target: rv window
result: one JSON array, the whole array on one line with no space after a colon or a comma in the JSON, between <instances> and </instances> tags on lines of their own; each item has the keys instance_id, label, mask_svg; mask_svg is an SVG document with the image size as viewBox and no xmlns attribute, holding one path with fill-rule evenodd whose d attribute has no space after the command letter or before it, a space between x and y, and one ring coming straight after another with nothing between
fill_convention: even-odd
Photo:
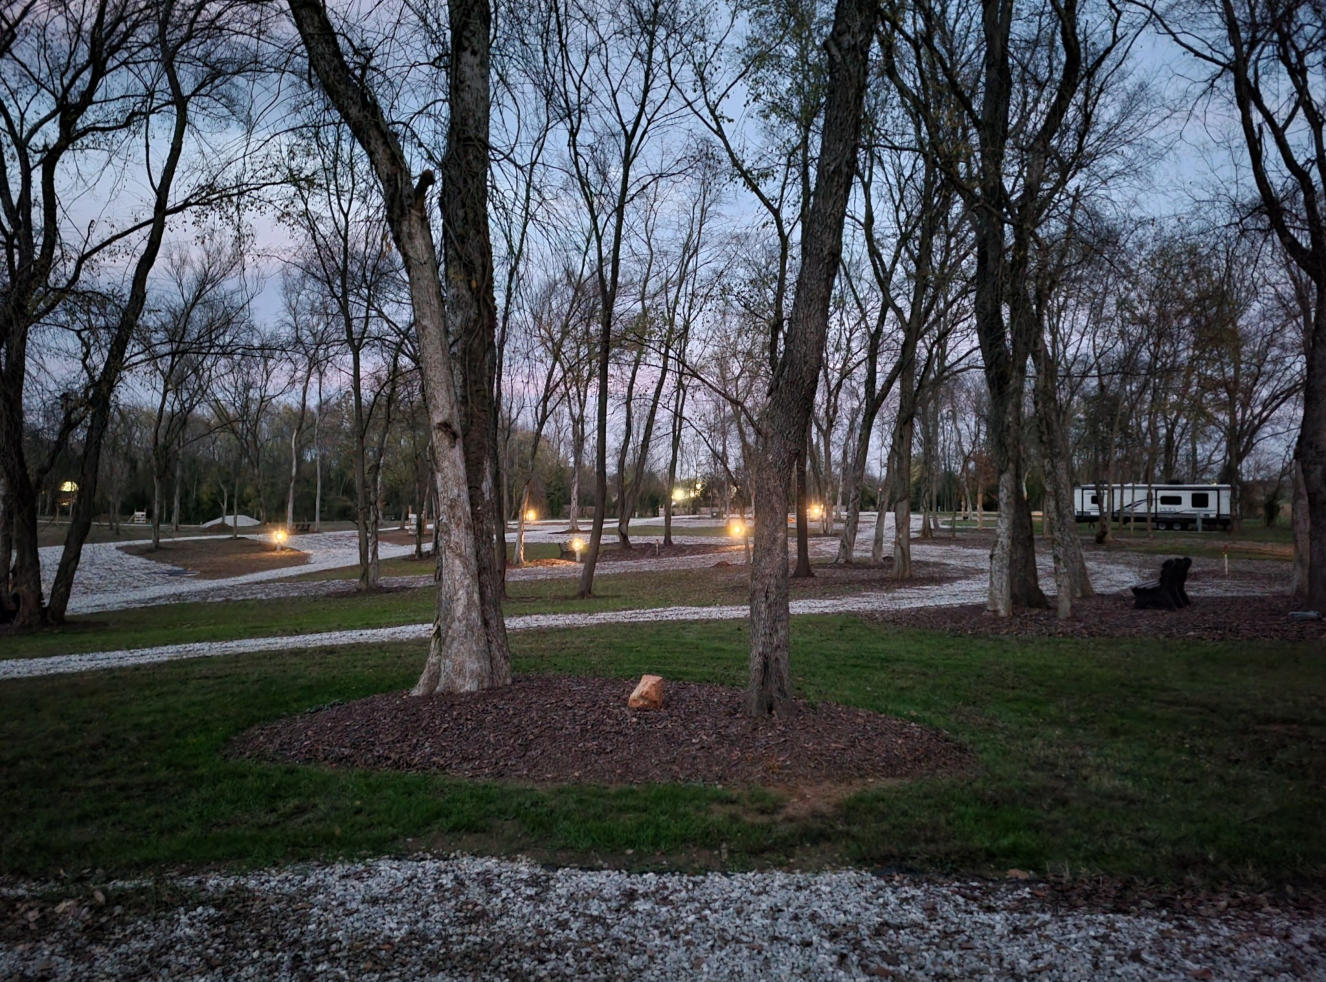
<instances>
[{"instance_id":1,"label":"rv window","mask_svg":"<svg viewBox=\"0 0 1326 982\"><path fill-rule=\"evenodd\" d=\"M1099 499L1097 494L1092 494L1090 498L1090 504L1096 505L1099 504Z\"/></svg>"},{"instance_id":2,"label":"rv window","mask_svg":"<svg viewBox=\"0 0 1326 982\"><path fill-rule=\"evenodd\" d=\"M1159 500L1159 504L1162 506L1182 506L1182 497L1178 495L1160 495Z\"/></svg>"},{"instance_id":3,"label":"rv window","mask_svg":"<svg viewBox=\"0 0 1326 982\"><path fill-rule=\"evenodd\" d=\"M1192 506L1195 508L1202 508L1209 507L1209 494L1204 492L1200 492L1192 494Z\"/></svg>"}]
</instances>

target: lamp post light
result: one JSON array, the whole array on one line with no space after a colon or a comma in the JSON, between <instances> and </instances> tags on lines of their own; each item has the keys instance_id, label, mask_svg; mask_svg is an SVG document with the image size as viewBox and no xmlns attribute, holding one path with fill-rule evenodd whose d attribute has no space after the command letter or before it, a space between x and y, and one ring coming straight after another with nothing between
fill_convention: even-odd
<instances>
[{"instance_id":1,"label":"lamp post light","mask_svg":"<svg viewBox=\"0 0 1326 982\"><path fill-rule=\"evenodd\" d=\"M575 556L575 560L578 564L581 560L581 553L585 545L584 539L578 536L572 539L570 544Z\"/></svg>"},{"instance_id":2,"label":"lamp post light","mask_svg":"<svg viewBox=\"0 0 1326 982\"><path fill-rule=\"evenodd\" d=\"M79 489L77 483L70 481L64 481L59 487L59 494L56 499L56 516L58 521L60 507L63 505L69 508L70 519L72 516L72 506Z\"/></svg>"},{"instance_id":3,"label":"lamp post light","mask_svg":"<svg viewBox=\"0 0 1326 982\"><path fill-rule=\"evenodd\" d=\"M746 563L751 563L751 549L750 534L754 522L748 522L741 518L733 518L728 525L728 533L731 537L740 538L743 544Z\"/></svg>"},{"instance_id":4,"label":"lamp post light","mask_svg":"<svg viewBox=\"0 0 1326 982\"><path fill-rule=\"evenodd\" d=\"M273 534L273 539L276 545L278 552L283 550L287 537L287 531L283 528L277 528Z\"/></svg>"}]
</instances>

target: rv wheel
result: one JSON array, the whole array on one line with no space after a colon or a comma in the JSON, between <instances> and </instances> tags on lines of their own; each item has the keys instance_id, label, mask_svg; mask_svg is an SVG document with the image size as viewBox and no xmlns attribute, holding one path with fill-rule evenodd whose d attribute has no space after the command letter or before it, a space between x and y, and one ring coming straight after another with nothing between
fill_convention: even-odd
<instances>
[{"instance_id":1,"label":"rv wheel","mask_svg":"<svg viewBox=\"0 0 1326 982\"><path fill-rule=\"evenodd\" d=\"M1157 529L1163 531L1168 529L1168 523L1163 521L1158 521L1156 524Z\"/></svg>"}]
</instances>

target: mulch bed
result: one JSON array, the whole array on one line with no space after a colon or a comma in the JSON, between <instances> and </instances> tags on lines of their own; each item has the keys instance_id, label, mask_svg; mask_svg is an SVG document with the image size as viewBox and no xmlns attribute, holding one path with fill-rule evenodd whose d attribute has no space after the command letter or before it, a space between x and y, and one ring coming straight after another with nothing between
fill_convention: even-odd
<instances>
[{"instance_id":1,"label":"mulch bed","mask_svg":"<svg viewBox=\"0 0 1326 982\"><path fill-rule=\"evenodd\" d=\"M357 768L426 772L536 784L598 784L699 783L726 786L814 787L914 777L963 769L971 764L970 754L942 733L910 722L836 704L799 701L789 718L753 721L742 715L743 690L723 686L668 681L661 711L631 710L626 703L635 683L628 680L538 675L517 677L509 687L476 693L418 698L399 691L325 708L250 729L235 740L230 752L241 757Z\"/></svg>"},{"instance_id":2,"label":"mulch bed","mask_svg":"<svg viewBox=\"0 0 1326 982\"><path fill-rule=\"evenodd\" d=\"M244 537L233 538L217 536L209 539L163 540L160 548L154 550L150 544L120 546L120 551L154 561L169 567L185 569L201 580L223 579L263 570L306 565L310 555L288 546L279 550L266 540Z\"/></svg>"},{"instance_id":3,"label":"mulch bed","mask_svg":"<svg viewBox=\"0 0 1326 982\"><path fill-rule=\"evenodd\" d=\"M1066 621L1059 621L1054 610L1019 609L1011 619L994 618L981 604L914 608L871 614L872 619L902 626L937 630L958 635L1001 636L1058 636L1082 638L1152 638L1223 641L1234 640L1326 640L1326 621L1292 621L1288 616L1289 611L1299 609L1291 597L1281 594L1259 596L1193 597L1193 605L1175 611L1134 609L1131 598L1114 595L1100 595L1073 602L1073 616Z\"/></svg>"}]
</instances>

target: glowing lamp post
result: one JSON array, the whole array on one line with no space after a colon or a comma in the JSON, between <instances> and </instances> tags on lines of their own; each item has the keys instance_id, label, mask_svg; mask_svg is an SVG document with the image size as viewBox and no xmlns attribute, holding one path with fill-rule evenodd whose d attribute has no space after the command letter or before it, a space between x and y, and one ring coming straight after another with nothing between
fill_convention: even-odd
<instances>
[{"instance_id":1,"label":"glowing lamp post","mask_svg":"<svg viewBox=\"0 0 1326 982\"><path fill-rule=\"evenodd\" d=\"M570 544L575 556L575 561L580 563L582 550L584 549L585 543L582 538L577 536L571 540Z\"/></svg>"},{"instance_id":2,"label":"glowing lamp post","mask_svg":"<svg viewBox=\"0 0 1326 982\"><path fill-rule=\"evenodd\" d=\"M72 514L72 506L79 489L77 484L72 481L65 481L59 485L59 496L56 501L56 511L58 520L59 509L62 505L68 507L71 516Z\"/></svg>"},{"instance_id":3,"label":"glowing lamp post","mask_svg":"<svg viewBox=\"0 0 1326 982\"><path fill-rule=\"evenodd\" d=\"M751 562L751 546L749 537L752 525L741 518L733 518L728 525L728 534L734 538L739 538L742 542L747 563Z\"/></svg>"},{"instance_id":4,"label":"glowing lamp post","mask_svg":"<svg viewBox=\"0 0 1326 982\"><path fill-rule=\"evenodd\" d=\"M287 539L287 533L285 529L276 529L273 534L273 539L277 547L277 551L282 551L282 550Z\"/></svg>"},{"instance_id":5,"label":"glowing lamp post","mask_svg":"<svg viewBox=\"0 0 1326 982\"><path fill-rule=\"evenodd\" d=\"M535 523L537 516L536 510L531 508L526 511L524 515L525 521L528 524Z\"/></svg>"}]
</instances>

